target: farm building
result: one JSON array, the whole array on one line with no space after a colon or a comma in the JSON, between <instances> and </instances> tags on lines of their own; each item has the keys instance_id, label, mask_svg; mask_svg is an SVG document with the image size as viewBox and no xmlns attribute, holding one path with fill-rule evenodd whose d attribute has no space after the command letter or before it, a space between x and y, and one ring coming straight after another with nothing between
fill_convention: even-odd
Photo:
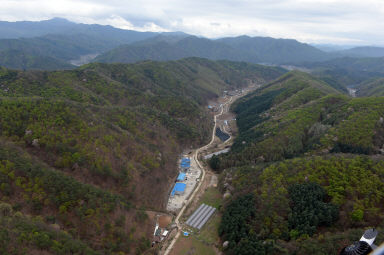
<instances>
[{"instance_id":1,"label":"farm building","mask_svg":"<svg viewBox=\"0 0 384 255\"><path fill-rule=\"evenodd\" d=\"M161 227L160 229L158 225L156 225L154 232L154 236L160 236L161 234Z\"/></svg>"},{"instance_id":2,"label":"farm building","mask_svg":"<svg viewBox=\"0 0 384 255\"><path fill-rule=\"evenodd\" d=\"M186 186L186 184L185 183L181 183L177 182L174 187L171 193L172 198L175 195L180 195L184 194Z\"/></svg>"},{"instance_id":3,"label":"farm building","mask_svg":"<svg viewBox=\"0 0 384 255\"><path fill-rule=\"evenodd\" d=\"M188 170L190 167L190 162L191 162L189 158L182 158L181 163L180 165L183 170Z\"/></svg>"},{"instance_id":4,"label":"farm building","mask_svg":"<svg viewBox=\"0 0 384 255\"><path fill-rule=\"evenodd\" d=\"M167 237L167 236L169 232L170 231L164 230L163 234L162 232L162 237Z\"/></svg>"},{"instance_id":5,"label":"farm building","mask_svg":"<svg viewBox=\"0 0 384 255\"><path fill-rule=\"evenodd\" d=\"M186 174L184 173L180 173L177 178L178 183L179 182L183 182L185 180L186 176Z\"/></svg>"}]
</instances>

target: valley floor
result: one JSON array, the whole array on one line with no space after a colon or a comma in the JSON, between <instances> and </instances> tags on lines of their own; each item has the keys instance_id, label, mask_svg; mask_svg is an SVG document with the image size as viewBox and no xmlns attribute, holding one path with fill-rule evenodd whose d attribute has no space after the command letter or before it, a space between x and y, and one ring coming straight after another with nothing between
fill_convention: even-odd
<instances>
[{"instance_id":1,"label":"valley floor","mask_svg":"<svg viewBox=\"0 0 384 255\"><path fill-rule=\"evenodd\" d=\"M197 187L191 195L191 188L196 186L191 183L187 184L187 190L183 196L176 196L170 199L168 203L167 209L171 211L175 211L175 207L181 208L176 218L175 222L178 226L179 231L173 239L168 241L169 245L166 244L162 247L167 247L162 254L180 255L181 254L221 254L219 248L220 242L218 234L218 227L221 220L221 215L218 211L200 231L195 232L184 224L188 218L197 208L202 203L212 206L218 209L221 205L223 200L222 196L218 188L218 178L216 174L210 170L206 163L200 159L210 154L218 152L226 148L229 148L233 140L232 136L236 134L236 125L234 116L229 112L230 106L235 100L243 96L257 88L257 84L242 91L233 92L232 96L225 96L219 99L216 104L220 110L214 117L215 125L212 135L212 139L210 143L194 151L187 153L191 158L191 164L192 180L200 180ZM220 127L224 131L230 135L230 138L224 142L219 139L215 134L216 127ZM181 235L182 230L191 233L190 237L185 237ZM193 175L200 169L202 174L200 179Z\"/></svg>"}]
</instances>

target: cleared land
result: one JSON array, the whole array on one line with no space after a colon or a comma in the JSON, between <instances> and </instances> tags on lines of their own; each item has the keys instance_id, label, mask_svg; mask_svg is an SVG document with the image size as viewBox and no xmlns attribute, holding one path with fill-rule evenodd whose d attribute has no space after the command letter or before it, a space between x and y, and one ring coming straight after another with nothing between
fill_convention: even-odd
<instances>
[{"instance_id":1,"label":"cleared land","mask_svg":"<svg viewBox=\"0 0 384 255\"><path fill-rule=\"evenodd\" d=\"M181 209L186 201L192 193L193 192L198 181L196 181L200 178L201 174L201 170L197 165L196 161L194 157L191 157L191 165L190 169L186 172L186 179L183 183L187 184L185 190L184 194L180 195L174 195L172 198L170 195L167 205L167 211L174 212L176 212Z\"/></svg>"},{"instance_id":2,"label":"cleared land","mask_svg":"<svg viewBox=\"0 0 384 255\"><path fill-rule=\"evenodd\" d=\"M191 236L187 237L183 236L179 238L170 254L173 255L181 255L204 254L221 254L219 249L220 245L220 239L218 235L218 229L221 219L221 214L217 211L200 231L194 233L191 228L185 227L186 230L190 230ZM196 205L200 205L202 203L212 206L218 209L222 203L222 196L218 188L212 186L207 188L206 188L204 193L196 204ZM192 212L192 210L188 210Z\"/></svg>"}]
</instances>

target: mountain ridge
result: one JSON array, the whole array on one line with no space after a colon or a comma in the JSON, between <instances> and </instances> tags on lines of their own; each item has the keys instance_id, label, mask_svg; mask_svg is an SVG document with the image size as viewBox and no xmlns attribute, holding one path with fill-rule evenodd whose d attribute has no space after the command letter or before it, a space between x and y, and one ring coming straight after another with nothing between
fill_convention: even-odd
<instances>
[{"instance_id":1,"label":"mountain ridge","mask_svg":"<svg viewBox=\"0 0 384 255\"><path fill-rule=\"evenodd\" d=\"M372 97L352 98L313 76L298 72L289 72L235 102L232 109L236 115L239 134L229 152L212 157L209 161L212 168L217 171L223 181L220 187L227 198L219 231L222 241L228 240L229 244L225 254L247 254L250 250L266 254L309 254L318 252L336 255L348 243L352 243L359 238L366 228L375 225L381 230L384 226L381 220L382 204L384 200L384 188L381 184L384 179L382 171L384 136L384 97Z\"/></svg>"}]
</instances>

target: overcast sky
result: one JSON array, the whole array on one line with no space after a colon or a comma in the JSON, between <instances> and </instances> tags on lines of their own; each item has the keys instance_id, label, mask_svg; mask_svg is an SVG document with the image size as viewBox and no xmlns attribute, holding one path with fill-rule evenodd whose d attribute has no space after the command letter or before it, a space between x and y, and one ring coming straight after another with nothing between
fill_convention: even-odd
<instances>
[{"instance_id":1,"label":"overcast sky","mask_svg":"<svg viewBox=\"0 0 384 255\"><path fill-rule=\"evenodd\" d=\"M144 31L181 31L192 34L213 38L246 34L252 36L269 36L277 38L294 38L300 41L311 43L322 43L362 45L384 45L384 0L30 0L29 0L0 0L0 20L10 21L31 20L42 20L57 17L62 17L76 22L89 23L107 24L120 28Z\"/></svg>"}]
</instances>

